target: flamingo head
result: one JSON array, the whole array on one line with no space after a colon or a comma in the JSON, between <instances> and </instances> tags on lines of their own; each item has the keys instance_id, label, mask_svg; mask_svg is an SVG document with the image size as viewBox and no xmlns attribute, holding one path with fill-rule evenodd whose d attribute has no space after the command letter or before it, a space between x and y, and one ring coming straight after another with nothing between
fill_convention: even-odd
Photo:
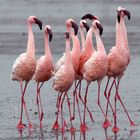
<instances>
[{"instance_id":1,"label":"flamingo head","mask_svg":"<svg viewBox=\"0 0 140 140\"><path fill-rule=\"evenodd\" d=\"M126 15L130 21L131 16L130 12L124 8L123 7L123 11L122 9L124 15Z\"/></svg>"},{"instance_id":2,"label":"flamingo head","mask_svg":"<svg viewBox=\"0 0 140 140\"><path fill-rule=\"evenodd\" d=\"M123 8L119 6L117 9L117 17L119 24L120 22L120 20L121 16L125 16L126 15L130 21L131 16L130 12L124 8Z\"/></svg>"},{"instance_id":3,"label":"flamingo head","mask_svg":"<svg viewBox=\"0 0 140 140\"><path fill-rule=\"evenodd\" d=\"M41 31L42 29L42 23L37 17L33 16L29 16L28 21L31 23L39 24L38 25Z\"/></svg>"},{"instance_id":4,"label":"flamingo head","mask_svg":"<svg viewBox=\"0 0 140 140\"><path fill-rule=\"evenodd\" d=\"M82 21L84 19L95 20L99 20L99 17L93 15L88 13L89 14L85 14L82 18Z\"/></svg>"},{"instance_id":5,"label":"flamingo head","mask_svg":"<svg viewBox=\"0 0 140 140\"><path fill-rule=\"evenodd\" d=\"M66 24L65 22L67 30L70 31L71 26L74 30L74 34L77 35L78 30L78 26L74 20L73 19L70 19L66 20Z\"/></svg>"},{"instance_id":6,"label":"flamingo head","mask_svg":"<svg viewBox=\"0 0 140 140\"><path fill-rule=\"evenodd\" d=\"M49 41L51 42L53 35L52 30L50 25L46 25L45 28L45 34L46 32L49 36Z\"/></svg>"},{"instance_id":7,"label":"flamingo head","mask_svg":"<svg viewBox=\"0 0 140 140\"><path fill-rule=\"evenodd\" d=\"M85 28L88 33L89 27L89 26L86 21L87 20L81 20L80 22L80 26L81 30L83 28Z\"/></svg>"},{"instance_id":8,"label":"flamingo head","mask_svg":"<svg viewBox=\"0 0 140 140\"><path fill-rule=\"evenodd\" d=\"M103 31L103 27L102 26L98 20L94 20L92 24L92 27L95 29L99 31L100 35L102 35Z\"/></svg>"},{"instance_id":9,"label":"flamingo head","mask_svg":"<svg viewBox=\"0 0 140 140\"><path fill-rule=\"evenodd\" d=\"M69 39L69 35L70 37L69 32L65 32L64 34L66 39Z\"/></svg>"}]
</instances>

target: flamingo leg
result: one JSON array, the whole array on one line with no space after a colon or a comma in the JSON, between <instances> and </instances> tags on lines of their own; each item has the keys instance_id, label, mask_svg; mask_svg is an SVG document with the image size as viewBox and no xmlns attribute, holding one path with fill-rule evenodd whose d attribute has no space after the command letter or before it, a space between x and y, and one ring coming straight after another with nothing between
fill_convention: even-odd
<instances>
[{"instance_id":1,"label":"flamingo leg","mask_svg":"<svg viewBox=\"0 0 140 140\"><path fill-rule=\"evenodd\" d=\"M69 109L70 119L71 125L70 132L75 132L75 128L73 127L72 120L71 110L70 103L68 96L68 94L66 94L68 107Z\"/></svg>"},{"instance_id":2,"label":"flamingo leg","mask_svg":"<svg viewBox=\"0 0 140 140\"><path fill-rule=\"evenodd\" d=\"M76 82L78 81L75 80L75 88L73 94L73 115L72 120L76 119L75 118L75 100L77 92L78 91L76 91L80 83L80 79L77 84Z\"/></svg>"},{"instance_id":3,"label":"flamingo leg","mask_svg":"<svg viewBox=\"0 0 140 140\"><path fill-rule=\"evenodd\" d=\"M101 80L98 80L98 99L97 103L100 108L102 113L105 118L105 120L109 121L108 120L108 119L104 112L102 106L101 108L100 99L100 90Z\"/></svg>"},{"instance_id":4,"label":"flamingo leg","mask_svg":"<svg viewBox=\"0 0 140 140\"><path fill-rule=\"evenodd\" d=\"M59 128L58 120L59 116L60 109L61 101L61 100L63 93L59 93L57 99L57 105L56 103L57 109L57 114L55 122L52 128L56 130L60 129Z\"/></svg>"},{"instance_id":5,"label":"flamingo leg","mask_svg":"<svg viewBox=\"0 0 140 140\"><path fill-rule=\"evenodd\" d=\"M42 103L40 93L39 91L38 97L39 95L39 99L41 111L41 116L40 121L42 122L44 114ZM45 82L42 82L39 88L39 90L40 90L44 83Z\"/></svg>"},{"instance_id":6,"label":"flamingo leg","mask_svg":"<svg viewBox=\"0 0 140 140\"><path fill-rule=\"evenodd\" d=\"M84 102L84 101L81 96L81 81L80 79L79 92L79 96L78 94L79 98L87 110L89 114L90 118L93 123L96 122L94 120L91 112L87 106Z\"/></svg>"},{"instance_id":7,"label":"flamingo leg","mask_svg":"<svg viewBox=\"0 0 140 140\"><path fill-rule=\"evenodd\" d=\"M87 83L86 90L84 98L84 105L85 103L84 107L84 111L83 122L82 126L80 126L81 131L84 132L89 128L86 126L85 118L86 120L86 108L87 100L87 96L88 90L90 83Z\"/></svg>"},{"instance_id":8,"label":"flamingo leg","mask_svg":"<svg viewBox=\"0 0 140 140\"><path fill-rule=\"evenodd\" d=\"M129 115L127 110L123 103L119 94L118 89L116 94L118 95L116 95L118 100L119 100L128 118L130 122L131 127L132 126L136 126L136 125L132 119L131 119L130 115ZM117 86L115 81L115 86L117 90ZM118 86L119 88L119 85Z\"/></svg>"},{"instance_id":9,"label":"flamingo leg","mask_svg":"<svg viewBox=\"0 0 140 140\"><path fill-rule=\"evenodd\" d=\"M41 86L40 88L39 81L37 84L37 88L36 101L38 109L39 120L40 122L40 128L42 128L43 127L42 122L40 110L40 108L39 104L41 104L40 90Z\"/></svg>"},{"instance_id":10,"label":"flamingo leg","mask_svg":"<svg viewBox=\"0 0 140 140\"><path fill-rule=\"evenodd\" d=\"M117 126L117 104L116 106L117 100L117 94L120 80L118 79L117 85L116 88L115 99L114 97L115 103L115 107L114 120L114 127L112 129L113 132L116 133L120 130L119 129Z\"/></svg>"},{"instance_id":11,"label":"flamingo leg","mask_svg":"<svg viewBox=\"0 0 140 140\"><path fill-rule=\"evenodd\" d=\"M108 111L108 106L109 104L114 115L114 110L110 102L110 99L111 91L115 82L116 78L114 78L114 79L109 90L108 95L106 94L108 86L110 80L109 76L108 79L106 87L105 92L104 94L107 100L106 111L106 117L107 119ZM109 120L105 120L104 124L103 125L104 128L111 126L111 122Z\"/></svg>"},{"instance_id":12,"label":"flamingo leg","mask_svg":"<svg viewBox=\"0 0 140 140\"><path fill-rule=\"evenodd\" d=\"M76 93L76 101L78 110L80 121L80 126L82 123L82 119L80 111L79 103L78 99L78 95ZM81 88L81 80L80 83L79 88ZM78 91L80 92L80 90ZM80 94L81 93L79 93L79 94Z\"/></svg>"},{"instance_id":13,"label":"flamingo leg","mask_svg":"<svg viewBox=\"0 0 140 140\"><path fill-rule=\"evenodd\" d=\"M77 80L75 80L75 89L73 93L73 120L75 117L75 99L76 95L77 85L76 84Z\"/></svg>"},{"instance_id":14,"label":"flamingo leg","mask_svg":"<svg viewBox=\"0 0 140 140\"><path fill-rule=\"evenodd\" d=\"M22 96L21 97L21 112L20 121L17 126L17 128L21 129L20 128L22 129L22 128L26 127L25 126L22 122L23 106L27 117L27 119L29 124L29 128L32 128L32 124L31 124L27 110L26 105L24 98L25 92L26 92L26 88L28 84L28 81L25 81L25 84L24 89L22 88L23 84L23 81L21 81L20 84Z\"/></svg>"},{"instance_id":15,"label":"flamingo leg","mask_svg":"<svg viewBox=\"0 0 140 140\"><path fill-rule=\"evenodd\" d=\"M63 105L65 98L65 97L67 93L68 92L64 92L64 93L61 103L61 122L62 126L61 131L63 134L65 131L65 123L63 115Z\"/></svg>"}]
</instances>

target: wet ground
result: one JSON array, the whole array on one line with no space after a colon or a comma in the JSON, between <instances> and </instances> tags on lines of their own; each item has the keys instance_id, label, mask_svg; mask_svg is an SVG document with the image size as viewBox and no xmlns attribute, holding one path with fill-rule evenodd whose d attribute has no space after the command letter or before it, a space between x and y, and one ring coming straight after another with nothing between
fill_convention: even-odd
<instances>
[{"instance_id":1,"label":"wet ground","mask_svg":"<svg viewBox=\"0 0 140 140\"><path fill-rule=\"evenodd\" d=\"M0 139L26 139L59 140L63 139L72 140L136 140L140 140L140 126L132 127L129 126L129 122L120 104L118 102L118 124L120 131L116 136L111 130L112 127L106 130L102 129L102 123L104 120L100 111L96 104L97 100L97 83L93 83L90 87L88 98L88 105L92 111L93 115L95 118L95 122L93 125L87 116L87 123L90 129L86 134L81 134L79 130L79 125L78 113L76 113L77 118L74 123L77 129L76 133L74 135L67 131L63 136L61 133L53 132L51 129L53 123L55 119L55 104L57 96L56 92L52 88L52 80L45 84L44 85L41 91L42 101L44 106L45 114L43 123L44 127L41 131L38 126L38 115L36 114L37 108L35 104L35 90L36 84L33 80L29 83L25 97L27 103L27 107L34 127L30 132L26 127L21 134L16 128L19 119L20 109L20 92L19 83L11 81L10 76L13 63L17 56L26 50L27 34L26 20L28 16L33 14L40 18L43 22L51 25L54 33L54 37L51 46L54 62L56 62L61 55L64 49L63 32L65 32L64 22L68 18L74 18L78 23L82 15L86 13L91 13L100 17L104 30L102 37L107 51L115 44L115 24L116 8L120 5L125 7L131 11L132 16L131 21L126 20L130 50L131 52L131 62L127 69L121 82L120 91L121 96L127 108L129 113L138 125L140 121L140 98L139 94L140 90L140 58L140 51L139 47L140 33L139 22L140 18L139 11L140 0L74 0L70 1L62 0L12 0L13 1L5 0L0 2L0 78L1 76L0 85ZM44 53L44 37L43 32L36 27L33 27L34 29L36 45L36 51L37 57ZM64 107L65 113L65 117L68 118L68 111L67 106ZM102 84L102 93L107 79L105 78ZM103 106L106 104L102 94L101 100ZM82 94L85 90L85 82L83 82ZM27 123L26 117L24 117L24 122ZM112 115L110 111L110 116L113 122ZM81 110L83 114L82 105Z\"/></svg>"}]
</instances>

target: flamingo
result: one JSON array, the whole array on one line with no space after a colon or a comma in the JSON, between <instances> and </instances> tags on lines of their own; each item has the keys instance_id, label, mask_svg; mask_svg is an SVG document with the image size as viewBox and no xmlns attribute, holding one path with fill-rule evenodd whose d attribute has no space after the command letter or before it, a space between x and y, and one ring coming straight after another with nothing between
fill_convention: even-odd
<instances>
[{"instance_id":1,"label":"flamingo","mask_svg":"<svg viewBox=\"0 0 140 140\"><path fill-rule=\"evenodd\" d=\"M61 106L61 113L62 127L61 131L63 132L65 131L63 117L63 113L62 109L64 100L67 95L68 90L70 89L75 79L75 73L72 63L72 56L70 50L70 43L69 34L67 31L65 34L66 41L65 58L65 63L54 73L54 77L53 86L54 90L58 91L60 95L58 98L58 110L56 120L53 126L53 129L57 129L59 128L58 119L59 111ZM69 105L69 102L68 103Z\"/></svg>"},{"instance_id":2,"label":"flamingo","mask_svg":"<svg viewBox=\"0 0 140 140\"><path fill-rule=\"evenodd\" d=\"M101 39L100 35L102 34L103 28L98 20L94 20L92 24L93 31L95 35L97 46L97 51L94 50L94 51L91 56L85 63L83 66L83 77L87 82L86 90L84 99L85 105L87 102L87 98L88 88L91 82L97 80L98 86L98 102L97 100L98 105L100 108L105 118L106 118L105 114L100 104L100 86L103 79L106 75L108 68L108 60L107 55L105 50L104 45ZM87 128L87 127L85 123L85 115L86 111L84 107L84 113L83 128L84 132Z\"/></svg>"},{"instance_id":3,"label":"flamingo","mask_svg":"<svg viewBox=\"0 0 140 140\"><path fill-rule=\"evenodd\" d=\"M81 41L82 51L86 50L85 49L85 43L86 41L85 40L84 29L85 27L87 33L89 29L89 26L86 21L87 20L81 20L80 23L80 31ZM76 77L76 81L77 79L80 81L76 84L78 85L75 85L74 94L75 97L76 95L76 101L78 109L79 116L80 120L81 125L82 124L82 120L81 116L79 103L78 98L76 91L76 89L79 87L77 86L81 87L79 85L81 81L79 79L81 79L81 76L80 78L77 72ZM74 115L75 113L75 100L74 98L73 106L74 110ZM80 53L81 55L81 52ZM79 91L80 93L80 90Z\"/></svg>"},{"instance_id":4,"label":"flamingo","mask_svg":"<svg viewBox=\"0 0 140 140\"><path fill-rule=\"evenodd\" d=\"M28 37L27 48L26 52L21 54L15 61L13 65L12 72L12 76L11 74L12 80L17 80L20 84L22 96L21 97L21 113L19 122L17 126L17 128L21 129L25 127L25 124L23 124L22 119L23 109L23 105L26 113L29 124L29 128L32 128L32 124L31 123L27 112L26 105L24 100L24 96L26 91L26 88L28 83L31 79L35 71L36 66L35 53L35 48L34 37L32 29L32 24L38 24L39 28L42 29L42 23L38 18L34 16L30 16L27 21L28 31ZM23 84L24 80L25 82L24 88L23 89Z\"/></svg>"},{"instance_id":5,"label":"flamingo","mask_svg":"<svg viewBox=\"0 0 140 140\"><path fill-rule=\"evenodd\" d=\"M66 29L70 34L71 40L72 38L73 47L71 52L72 58L72 62L75 73L76 75L79 66L79 62L80 50L80 43L79 39L77 35L78 30L78 26L77 25L73 19L67 19L65 23L66 27ZM55 69L56 72L63 64L64 66L65 60L65 53L58 61L56 64ZM73 93L73 116L69 117L72 119L70 119L71 121L74 120L75 116L75 93L74 91ZM75 81L75 87L76 89L76 79ZM74 30L74 32L70 29L73 28ZM77 89L73 90L75 91ZM69 103L68 105L70 105ZM70 106L69 107L70 109Z\"/></svg>"},{"instance_id":6,"label":"flamingo","mask_svg":"<svg viewBox=\"0 0 140 140\"><path fill-rule=\"evenodd\" d=\"M50 25L46 25L45 28L45 55L41 56L37 62L36 67L36 68L33 78L37 83L37 89L36 100L38 108L38 112L40 121L40 127L43 127L42 122L44 113L43 110L41 100L40 94L40 90L44 83L44 82L49 80L52 76L52 71L54 70L52 57L51 52L49 46L49 41L53 40L52 39L53 33L52 35L52 30ZM41 109L41 113L40 115L39 103L40 102Z\"/></svg>"},{"instance_id":7,"label":"flamingo","mask_svg":"<svg viewBox=\"0 0 140 140\"><path fill-rule=\"evenodd\" d=\"M119 129L117 126L117 122L116 107L116 103L117 99L119 100L127 115L131 126L135 126L135 124L131 119L124 105L118 92L120 80L124 73L130 61L130 57L128 45L126 29L124 25L124 16L127 15L129 20L130 18L130 12L125 9L118 7L117 10L116 28L116 46L111 49L109 54L108 55L109 65L109 69L107 74L108 78L108 79L105 91L105 96L107 97L107 101L106 114L107 116L108 106L111 90L112 88L114 83L115 83L116 91L114 101L115 99L115 110L113 114L114 114L114 124L115 122L113 129L112 127L112 131L116 133L117 131L118 133ZM106 92L108 85L109 81L112 76L114 79L108 93L108 97L106 96ZM116 84L116 80L117 78L117 82ZM106 123L106 120L105 121Z\"/></svg>"}]
</instances>

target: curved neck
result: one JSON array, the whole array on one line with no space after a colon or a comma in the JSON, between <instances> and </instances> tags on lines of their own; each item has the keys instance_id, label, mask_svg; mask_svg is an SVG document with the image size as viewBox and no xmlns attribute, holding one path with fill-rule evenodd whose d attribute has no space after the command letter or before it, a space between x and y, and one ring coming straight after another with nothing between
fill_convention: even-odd
<instances>
[{"instance_id":1,"label":"curved neck","mask_svg":"<svg viewBox=\"0 0 140 140\"><path fill-rule=\"evenodd\" d=\"M124 38L125 46L129 51L128 41L127 32L124 20L124 15L121 19L122 31L123 36Z\"/></svg>"},{"instance_id":2,"label":"curved neck","mask_svg":"<svg viewBox=\"0 0 140 140\"><path fill-rule=\"evenodd\" d=\"M71 54L72 52L72 55L76 55L80 54L80 42L78 37L74 35L72 37L73 46Z\"/></svg>"},{"instance_id":3,"label":"curved neck","mask_svg":"<svg viewBox=\"0 0 140 140\"><path fill-rule=\"evenodd\" d=\"M65 54L66 52L65 63L67 65L72 64L72 59L70 49L70 40L68 39L66 39L66 43Z\"/></svg>"},{"instance_id":4,"label":"curved neck","mask_svg":"<svg viewBox=\"0 0 140 140\"><path fill-rule=\"evenodd\" d=\"M101 37L99 33L96 29L93 29L95 36L96 39L97 51L107 54L106 53L103 42L102 41Z\"/></svg>"},{"instance_id":5,"label":"curved neck","mask_svg":"<svg viewBox=\"0 0 140 140\"><path fill-rule=\"evenodd\" d=\"M29 56L33 56L34 58L35 54L35 46L34 37L32 29L32 24L28 21L27 25L28 23L28 38L27 47L27 51L26 51Z\"/></svg>"},{"instance_id":6,"label":"curved neck","mask_svg":"<svg viewBox=\"0 0 140 140\"><path fill-rule=\"evenodd\" d=\"M50 49L49 44L49 38L48 33L45 32L45 55L50 58L52 58Z\"/></svg>"},{"instance_id":7,"label":"curved neck","mask_svg":"<svg viewBox=\"0 0 140 140\"><path fill-rule=\"evenodd\" d=\"M85 37L84 32L82 27L80 30L81 40L82 50L86 49L85 48Z\"/></svg>"},{"instance_id":8,"label":"curved neck","mask_svg":"<svg viewBox=\"0 0 140 140\"><path fill-rule=\"evenodd\" d=\"M94 51L94 49L92 39L92 35L93 31L92 27L91 27L88 32L86 37L85 50L86 52L90 52Z\"/></svg>"},{"instance_id":9,"label":"curved neck","mask_svg":"<svg viewBox=\"0 0 140 140\"><path fill-rule=\"evenodd\" d=\"M119 21L116 19L116 47L120 48L121 47L124 45L124 41L121 29L121 24L117 22Z\"/></svg>"}]
</instances>

